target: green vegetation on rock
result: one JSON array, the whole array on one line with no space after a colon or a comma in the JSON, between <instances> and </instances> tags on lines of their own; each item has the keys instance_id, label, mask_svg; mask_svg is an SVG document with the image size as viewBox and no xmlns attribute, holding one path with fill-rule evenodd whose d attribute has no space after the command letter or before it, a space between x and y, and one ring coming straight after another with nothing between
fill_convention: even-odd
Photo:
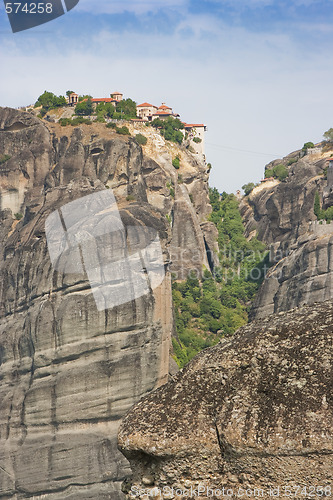
<instances>
[{"instance_id":1,"label":"green vegetation on rock","mask_svg":"<svg viewBox=\"0 0 333 500\"><path fill-rule=\"evenodd\" d=\"M265 178L273 177L281 181L283 181L287 178L289 174L288 170L285 165L281 164L279 164L271 168L266 168L265 171Z\"/></svg>"},{"instance_id":2,"label":"green vegetation on rock","mask_svg":"<svg viewBox=\"0 0 333 500\"><path fill-rule=\"evenodd\" d=\"M321 206L320 200L320 196L318 191L317 190L315 194L314 205L314 212L318 220L326 220L329 224L333 219L333 206L329 207L326 209L322 209Z\"/></svg>"},{"instance_id":3,"label":"green vegetation on rock","mask_svg":"<svg viewBox=\"0 0 333 500\"><path fill-rule=\"evenodd\" d=\"M244 228L239 208L238 201L235 196L224 193L220 196L216 188L210 190L210 200L213 210L210 219L216 226L218 230L219 256L219 266L215 268L213 274L206 269L200 279L195 273L189 274L186 281L181 282L173 281L173 297L177 337L173 339L174 357L179 366L183 367L196 354L204 348L216 344L220 338L231 335L241 326L248 322L248 310L269 266L268 253L264 245L255 238L248 242L244 235Z\"/></svg>"},{"instance_id":4,"label":"green vegetation on rock","mask_svg":"<svg viewBox=\"0 0 333 500\"><path fill-rule=\"evenodd\" d=\"M92 102L91 98L87 98L89 99L83 100L84 101L78 103L75 108L75 114L81 116L88 116L92 115L94 111Z\"/></svg>"},{"instance_id":5,"label":"green vegetation on rock","mask_svg":"<svg viewBox=\"0 0 333 500\"><path fill-rule=\"evenodd\" d=\"M138 144L142 145L146 145L147 143L147 138L143 135L139 133L135 135L135 138L138 143Z\"/></svg>"},{"instance_id":6,"label":"green vegetation on rock","mask_svg":"<svg viewBox=\"0 0 333 500\"><path fill-rule=\"evenodd\" d=\"M304 151L308 151L306 150L309 149L316 147L315 146L313 142L306 142L303 146L302 150Z\"/></svg>"},{"instance_id":7,"label":"green vegetation on rock","mask_svg":"<svg viewBox=\"0 0 333 500\"><path fill-rule=\"evenodd\" d=\"M251 192L254 189L255 185L253 182L249 182L251 183L248 183L242 186L242 188L246 196L248 196Z\"/></svg>"},{"instance_id":8,"label":"green vegetation on rock","mask_svg":"<svg viewBox=\"0 0 333 500\"><path fill-rule=\"evenodd\" d=\"M323 134L325 140L329 142L333 142L333 128L331 128Z\"/></svg>"},{"instance_id":9,"label":"green vegetation on rock","mask_svg":"<svg viewBox=\"0 0 333 500\"><path fill-rule=\"evenodd\" d=\"M172 161L172 164L174 168L179 169L180 167L180 159L177 155Z\"/></svg>"},{"instance_id":10,"label":"green vegetation on rock","mask_svg":"<svg viewBox=\"0 0 333 500\"><path fill-rule=\"evenodd\" d=\"M183 123L177 118L168 117L165 121L158 118L152 121L151 124L154 128L158 128L161 134L165 139L176 143L181 144L184 138L184 134L180 131L185 128L184 127Z\"/></svg>"},{"instance_id":11,"label":"green vegetation on rock","mask_svg":"<svg viewBox=\"0 0 333 500\"><path fill-rule=\"evenodd\" d=\"M42 109L40 113L43 117L49 110L64 106L67 104L66 99L64 96L57 96L51 92L45 91L44 93L39 96L35 104L35 108L38 107L42 106Z\"/></svg>"},{"instance_id":12,"label":"green vegetation on rock","mask_svg":"<svg viewBox=\"0 0 333 500\"><path fill-rule=\"evenodd\" d=\"M3 154L5 155L0 156L0 165L2 165L8 161L11 157L11 156L7 154Z\"/></svg>"},{"instance_id":13,"label":"green vegetation on rock","mask_svg":"<svg viewBox=\"0 0 333 500\"><path fill-rule=\"evenodd\" d=\"M74 126L78 126L82 124L91 125L92 123L92 121L88 119L81 116L71 119L69 118L63 118L59 120L59 124L62 126L70 126L68 125Z\"/></svg>"},{"instance_id":14,"label":"green vegetation on rock","mask_svg":"<svg viewBox=\"0 0 333 500\"><path fill-rule=\"evenodd\" d=\"M128 127L124 126L120 127L116 127L115 130L117 134L124 135L131 135L129 130Z\"/></svg>"}]
</instances>

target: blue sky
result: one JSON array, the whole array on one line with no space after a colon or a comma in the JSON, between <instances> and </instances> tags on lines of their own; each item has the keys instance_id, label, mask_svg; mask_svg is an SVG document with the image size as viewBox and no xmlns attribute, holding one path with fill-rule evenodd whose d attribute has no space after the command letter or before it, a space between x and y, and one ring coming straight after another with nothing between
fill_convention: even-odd
<instances>
[{"instance_id":1,"label":"blue sky","mask_svg":"<svg viewBox=\"0 0 333 500\"><path fill-rule=\"evenodd\" d=\"M248 181L259 181L267 162L301 147L305 141L321 141L323 132L333 126L332 95L333 0L296 0L292 1L258 0L191 1L181 0L112 1L106 0L81 0L78 6L66 15L48 24L22 33L12 34L2 3L0 7L0 104L15 107L33 102L46 89L62 95L68 88L97 96L107 96L114 90L120 90L138 102L169 103L187 122L204 122L208 126L206 151L208 160L213 164L211 183L221 190L234 191Z\"/></svg>"}]
</instances>

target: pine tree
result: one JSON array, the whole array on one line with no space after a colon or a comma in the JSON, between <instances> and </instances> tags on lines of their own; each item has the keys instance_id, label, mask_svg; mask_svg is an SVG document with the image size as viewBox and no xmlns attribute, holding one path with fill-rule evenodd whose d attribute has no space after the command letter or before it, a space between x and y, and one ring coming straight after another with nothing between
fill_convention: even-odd
<instances>
[{"instance_id":1,"label":"pine tree","mask_svg":"<svg viewBox=\"0 0 333 500\"><path fill-rule=\"evenodd\" d=\"M320 198L319 193L317 190L315 194L314 205L314 214L316 215L317 219L320 219L321 217L322 212L320 202Z\"/></svg>"}]
</instances>

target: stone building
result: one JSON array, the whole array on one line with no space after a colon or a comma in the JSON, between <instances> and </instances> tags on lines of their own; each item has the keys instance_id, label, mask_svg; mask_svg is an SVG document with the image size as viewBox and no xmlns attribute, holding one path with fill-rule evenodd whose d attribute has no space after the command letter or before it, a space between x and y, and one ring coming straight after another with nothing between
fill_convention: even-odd
<instances>
[{"instance_id":1,"label":"stone building","mask_svg":"<svg viewBox=\"0 0 333 500\"><path fill-rule=\"evenodd\" d=\"M78 105L79 99L79 95L75 93L71 93L66 99L69 106L76 106L77 103Z\"/></svg>"},{"instance_id":2,"label":"stone building","mask_svg":"<svg viewBox=\"0 0 333 500\"><path fill-rule=\"evenodd\" d=\"M139 105L137 105L137 116L143 120L147 121L157 110L157 106L155 106L147 102L146 102Z\"/></svg>"},{"instance_id":3,"label":"stone building","mask_svg":"<svg viewBox=\"0 0 333 500\"><path fill-rule=\"evenodd\" d=\"M110 94L110 96L111 98L119 102L119 101L123 100L123 94L121 92L117 92L117 91Z\"/></svg>"}]
</instances>

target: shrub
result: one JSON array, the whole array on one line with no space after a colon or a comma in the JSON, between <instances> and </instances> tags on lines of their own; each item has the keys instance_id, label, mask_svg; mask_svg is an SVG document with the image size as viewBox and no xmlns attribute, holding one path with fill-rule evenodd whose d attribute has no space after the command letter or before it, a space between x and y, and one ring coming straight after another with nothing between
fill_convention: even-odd
<instances>
[{"instance_id":1,"label":"shrub","mask_svg":"<svg viewBox=\"0 0 333 500\"><path fill-rule=\"evenodd\" d=\"M120 134L121 135L131 135L129 130L128 127L124 126L120 127L122 128L116 127L116 133Z\"/></svg>"},{"instance_id":2,"label":"shrub","mask_svg":"<svg viewBox=\"0 0 333 500\"><path fill-rule=\"evenodd\" d=\"M143 135L139 133L140 134L136 134L135 138L138 143L138 144L142 145L146 145L147 143L147 138Z\"/></svg>"},{"instance_id":3,"label":"shrub","mask_svg":"<svg viewBox=\"0 0 333 500\"><path fill-rule=\"evenodd\" d=\"M193 142L197 143L201 143L202 141L202 139L198 137L194 137L193 140Z\"/></svg>"},{"instance_id":4,"label":"shrub","mask_svg":"<svg viewBox=\"0 0 333 500\"><path fill-rule=\"evenodd\" d=\"M21 213L15 213L14 216L16 220L21 220L23 218L23 214Z\"/></svg>"},{"instance_id":5,"label":"shrub","mask_svg":"<svg viewBox=\"0 0 333 500\"><path fill-rule=\"evenodd\" d=\"M177 143L181 144L183 140L184 136L180 130L184 129L184 125L180 120L176 118L168 117L165 121L158 118L152 121L151 124L154 128L158 128L162 136L167 140Z\"/></svg>"},{"instance_id":6,"label":"shrub","mask_svg":"<svg viewBox=\"0 0 333 500\"><path fill-rule=\"evenodd\" d=\"M10 155L6 154L4 154L4 155L0 157L0 165L2 165L8 161L11 157Z\"/></svg>"},{"instance_id":7,"label":"shrub","mask_svg":"<svg viewBox=\"0 0 333 500\"><path fill-rule=\"evenodd\" d=\"M289 166L297 162L298 160L298 158L291 158L288 162L288 166Z\"/></svg>"},{"instance_id":8,"label":"shrub","mask_svg":"<svg viewBox=\"0 0 333 500\"><path fill-rule=\"evenodd\" d=\"M51 92L46 91L42 94L41 94L35 104L35 108L36 107L42 106L41 114L43 111L44 115L45 115L48 110L54 109L58 107L66 106L67 102L64 96L57 96Z\"/></svg>"},{"instance_id":9,"label":"shrub","mask_svg":"<svg viewBox=\"0 0 333 500\"><path fill-rule=\"evenodd\" d=\"M250 194L253 189L254 189L255 185L253 182L249 182L251 183L248 183L242 186L242 190L243 189L246 196Z\"/></svg>"},{"instance_id":10,"label":"shrub","mask_svg":"<svg viewBox=\"0 0 333 500\"><path fill-rule=\"evenodd\" d=\"M97 122L101 123L105 123L106 121L103 115L98 115L96 121Z\"/></svg>"},{"instance_id":11,"label":"shrub","mask_svg":"<svg viewBox=\"0 0 333 500\"><path fill-rule=\"evenodd\" d=\"M107 123L106 127L109 128L116 129L117 127L116 123L112 122L108 122L110 123Z\"/></svg>"},{"instance_id":12,"label":"shrub","mask_svg":"<svg viewBox=\"0 0 333 500\"><path fill-rule=\"evenodd\" d=\"M128 201L135 201L135 199L134 195L130 194L126 197L127 202Z\"/></svg>"},{"instance_id":13,"label":"shrub","mask_svg":"<svg viewBox=\"0 0 333 500\"><path fill-rule=\"evenodd\" d=\"M169 190L170 194L172 198L175 198L175 191L173 187L170 187Z\"/></svg>"},{"instance_id":14,"label":"shrub","mask_svg":"<svg viewBox=\"0 0 333 500\"><path fill-rule=\"evenodd\" d=\"M183 183L183 178L181 174L178 174L178 183L181 184Z\"/></svg>"},{"instance_id":15,"label":"shrub","mask_svg":"<svg viewBox=\"0 0 333 500\"><path fill-rule=\"evenodd\" d=\"M306 142L303 146L302 150L305 151L308 149L316 147L315 146L313 142Z\"/></svg>"},{"instance_id":16,"label":"shrub","mask_svg":"<svg viewBox=\"0 0 333 500\"><path fill-rule=\"evenodd\" d=\"M323 134L324 137L326 141L331 142L333 142L333 128L331 128Z\"/></svg>"},{"instance_id":17,"label":"shrub","mask_svg":"<svg viewBox=\"0 0 333 500\"><path fill-rule=\"evenodd\" d=\"M180 160L178 156L172 160L172 165L175 167L173 168L179 169L180 167Z\"/></svg>"},{"instance_id":18,"label":"shrub","mask_svg":"<svg viewBox=\"0 0 333 500\"><path fill-rule=\"evenodd\" d=\"M61 118L58 123L62 126L67 126L71 125L71 121L73 121L69 118Z\"/></svg>"},{"instance_id":19,"label":"shrub","mask_svg":"<svg viewBox=\"0 0 333 500\"><path fill-rule=\"evenodd\" d=\"M287 168L282 164L277 164L273 169L273 173L274 177L281 181L285 180L288 177L289 173Z\"/></svg>"},{"instance_id":20,"label":"shrub","mask_svg":"<svg viewBox=\"0 0 333 500\"><path fill-rule=\"evenodd\" d=\"M265 178L273 177L274 173L273 174L273 169L267 168L265 170Z\"/></svg>"}]
</instances>

